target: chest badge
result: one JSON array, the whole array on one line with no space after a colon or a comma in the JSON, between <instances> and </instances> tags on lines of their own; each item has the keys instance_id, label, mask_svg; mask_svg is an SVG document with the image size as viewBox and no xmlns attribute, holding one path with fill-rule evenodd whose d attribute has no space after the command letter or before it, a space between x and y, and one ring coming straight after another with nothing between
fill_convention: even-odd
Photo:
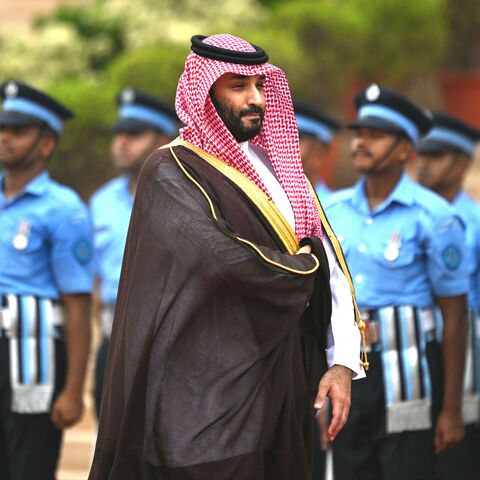
<instances>
[{"instance_id":1,"label":"chest badge","mask_svg":"<svg viewBox=\"0 0 480 480\"><path fill-rule=\"evenodd\" d=\"M12 243L15 249L21 251L25 250L28 246L29 241L30 225L27 221L22 221L20 224Z\"/></svg>"},{"instance_id":2,"label":"chest badge","mask_svg":"<svg viewBox=\"0 0 480 480\"><path fill-rule=\"evenodd\" d=\"M398 259L401 246L400 234L395 231L392 235L386 248L384 254L385 259L391 262L393 262Z\"/></svg>"}]
</instances>

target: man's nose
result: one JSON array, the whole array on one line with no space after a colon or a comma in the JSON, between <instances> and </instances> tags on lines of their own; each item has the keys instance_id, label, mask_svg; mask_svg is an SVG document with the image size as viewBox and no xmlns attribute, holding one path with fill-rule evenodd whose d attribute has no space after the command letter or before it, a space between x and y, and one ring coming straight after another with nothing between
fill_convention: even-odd
<instances>
[{"instance_id":1,"label":"man's nose","mask_svg":"<svg viewBox=\"0 0 480 480\"><path fill-rule=\"evenodd\" d=\"M351 148L353 152L355 150L360 146L364 147L365 146L365 142L364 138L360 135L357 135L353 137L351 141Z\"/></svg>"},{"instance_id":2,"label":"man's nose","mask_svg":"<svg viewBox=\"0 0 480 480\"><path fill-rule=\"evenodd\" d=\"M426 170L428 165L423 156L417 156L415 160L415 164L416 168L417 171L424 170Z\"/></svg>"},{"instance_id":3,"label":"man's nose","mask_svg":"<svg viewBox=\"0 0 480 480\"><path fill-rule=\"evenodd\" d=\"M252 86L249 90L248 104L260 107L264 107L264 99L263 92L255 86Z\"/></svg>"}]
</instances>

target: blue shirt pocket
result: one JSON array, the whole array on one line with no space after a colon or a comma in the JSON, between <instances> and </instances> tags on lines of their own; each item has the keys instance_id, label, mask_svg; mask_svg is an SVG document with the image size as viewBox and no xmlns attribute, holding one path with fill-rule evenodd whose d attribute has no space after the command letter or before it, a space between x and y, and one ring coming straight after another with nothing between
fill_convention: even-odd
<instances>
[{"instance_id":1,"label":"blue shirt pocket","mask_svg":"<svg viewBox=\"0 0 480 480\"><path fill-rule=\"evenodd\" d=\"M19 277L23 279L25 284L28 285L32 282L30 277L38 272L48 268L49 262L44 236L40 230L34 226L28 225L28 232L21 228L21 221L17 225L12 224L3 229L0 235L1 275Z\"/></svg>"}]
</instances>

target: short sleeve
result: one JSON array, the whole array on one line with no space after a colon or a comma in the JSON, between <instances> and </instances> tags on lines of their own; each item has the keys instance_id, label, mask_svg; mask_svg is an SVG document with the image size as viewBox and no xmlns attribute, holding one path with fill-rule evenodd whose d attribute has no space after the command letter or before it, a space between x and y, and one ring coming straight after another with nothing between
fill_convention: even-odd
<instances>
[{"instance_id":1,"label":"short sleeve","mask_svg":"<svg viewBox=\"0 0 480 480\"><path fill-rule=\"evenodd\" d=\"M93 261L93 240L91 224L86 207L79 205L78 207L70 209L62 215L61 221L57 224L51 239L51 259L52 269L57 286L61 293L90 293L93 289L94 266Z\"/></svg>"},{"instance_id":2,"label":"short sleeve","mask_svg":"<svg viewBox=\"0 0 480 480\"><path fill-rule=\"evenodd\" d=\"M434 295L442 297L451 297L465 294L469 291L468 276L466 237L465 227L461 220L455 215L450 215L434 221L429 232L429 243L427 249L428 261L427 261L429 276L433 286Z\"/></svg>"}]
</instances>

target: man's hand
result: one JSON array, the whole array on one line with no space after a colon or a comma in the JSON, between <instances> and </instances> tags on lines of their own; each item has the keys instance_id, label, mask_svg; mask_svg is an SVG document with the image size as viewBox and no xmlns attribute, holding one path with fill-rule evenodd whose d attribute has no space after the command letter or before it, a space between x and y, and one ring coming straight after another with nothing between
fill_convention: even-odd
<instances>
[{"instance_id":1,"label":"man's hand","mask_svg":"<svg viewBox=\"0 0 480 480\"><path fill-rule=\"evenodd\" d=\"M83 412L83 403L81 397L77 395L70 394L64 391L57 398L53 406L51 416L51 420L56 428L61 430L73 425L79 421Z\"/></svg>"},{"instance_id":2,"label":"man's hand","mask_svg":"<svg viewBox=\"0 0 480 480\"><path fill-rule=\"evenodd\" d=\"M351 388L352 374L351 370L346 367L338 365L334 365L325 373L320 382L316 399L313 407L318 410L323 408L327 395L330 399L332 407L332 419L327 432L327 437L332 442L345 424L347 420L351 402Z\"/></svg>"},{"instance_id":3,"label":"man's hand","mask_svg":"<svg viewBox=\"0 0 480 480\"><path fill-rule=\"evenodd\" d=\"M461 441L464 436L464 428L462 418L460 411L451 411L443 410L440 414L436 423L435 429L434 444L435 453L440 453L452 447L456 444Z\"/></svg>"}]
</instances>

